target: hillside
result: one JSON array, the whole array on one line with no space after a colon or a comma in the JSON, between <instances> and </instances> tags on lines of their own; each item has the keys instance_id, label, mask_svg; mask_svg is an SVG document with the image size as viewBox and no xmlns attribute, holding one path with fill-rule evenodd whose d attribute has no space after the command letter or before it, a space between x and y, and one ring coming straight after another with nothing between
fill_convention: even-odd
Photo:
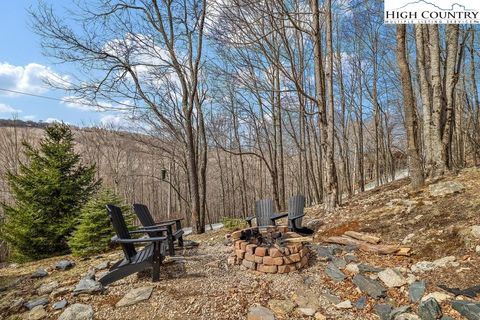
<instances>
[{"instance_id":1,"label":"hillside","mask_svg":"<svg viewBox=\"0 0 480 320\"><path fill-rule=\"evenodd\" d=\"M242 319L276 319L378 319L377 315L391 308L406 307L397 312L405 314L394 319L418 319L419 302L410 303L408 294L413 282L419 287L425 280L426 288L423 297L433 296L439 302L444 315L457 319L466 319L451 307L452 300L474 300L480 303L480 298L456 297L441 289L437 285L463 289L480 285L480 235L475 225L480 225L479 169L465 169L456 176L448 176L439 181L432 182L420 192L409 193L407 178L353 197L335 213L327 215L318 207L308 208L304 224L320 226L311 245L312 254L305 269L285 274L265 274L248 270L244 267L226 263L232 251L231 241L225 239L228 232L224 229L188 238L199 243L199 247L177 251L178 258L168 258L161 269L161 282L151 283L148 275L132 276L110 285L104 293L73 295L72 289L89 269L96 267L97 276L104 272L101 264L113 262L122 255L120 250L81 260L68 256L49 259L23 265L11 265L0 270L1 286L9 287L0 291L0 311L6 319L16 319L17 315L28 317L29 313L22 304L44 294L48 300L45 310L51 320L63 311L52 311L52 304L65 298L69 305L80 303L92 306L96 319L130 319L133 314L138 319ZM342 235L346 231L357 231L380 237L383 244L400 244L413 248L410 256L379 255L347 247L328 244L322 241L330 236ZM376 299L359 290L352 280L359 272L384 288L388 297ZM115 305L133 288L154 289L145 300L121 307ZM57 271L53 269L57 262L66 259L74 260L76 266L66 271ZM329 276L332 263L345 275L342 281L336 282ZM38 268L45 268L49 275L44 278L29 277ZM394 269L395 273L386 278L392 286L386 285L384 271ZM260 304L268 309L251 308ZM361 309L363 297L368 297Z\"/></svg>"}]
</instances>

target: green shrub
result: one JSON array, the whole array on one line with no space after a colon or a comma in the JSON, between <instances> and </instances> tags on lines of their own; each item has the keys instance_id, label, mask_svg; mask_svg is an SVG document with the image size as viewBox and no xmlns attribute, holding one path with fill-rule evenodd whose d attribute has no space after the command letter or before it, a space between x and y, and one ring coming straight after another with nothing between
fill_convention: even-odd
<instances>
[{"instance_id":1,"label":"green shrub","mask_svg":"<svg viewBox=\"0 0 480 320\"><path fill-rule=\"evenodd\" d=\"M79 256L85 256L106 251L109 247L111 238L114 234L106 208L107 203L120 207L128 225L132 225L133 217L131 210L122 199L121 199L110 190L104 189L96 195L82 208L78 225L71 238L69 239L68 244L73 254Z\"/></svg>"},{"instance_id":2,"label":"green shrub","mask_svg":"<svg viewBox=\"0 0 480 320\"><path fill-rule=\"evenodd\" d=\"M4 222L0 226L0 237L8 243L11 254L10 259L20 261L43 258L68 252L67 238L73 230L80 212L81 207L88 201L100 182L95 180L95 166L83 166L80 161L80 156L74 152L74 140L73 135L69 127L63 124L57 124L46 127L44 136L38 149L24 142L27 163L20 165L18 172L8 171L6 177L14 198L14 205L2 204L5 216Z\"/></svg>"},{"instance_id":3,"label":"green shrub","mask_svg":"<svg viewBox=\"0 0 480 320\"><path fill-rule=\"evenodd\" d=\"M222 220L223 225L224 223L224 228L229 231L233 231L245 228L249 227L248 226L248 222L243 219L239 218L225 217Z\"/></svg>"}]
</instances>

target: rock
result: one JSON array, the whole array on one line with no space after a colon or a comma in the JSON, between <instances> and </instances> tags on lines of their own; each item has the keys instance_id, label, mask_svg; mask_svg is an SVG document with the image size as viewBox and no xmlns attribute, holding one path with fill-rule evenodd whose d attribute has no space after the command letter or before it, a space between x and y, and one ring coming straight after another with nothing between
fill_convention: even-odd
<instances>
[{"instance_id":1,"label":"rock","mask_svg":"<svg viewBox=\"0 0 480 320\"><path fill-rule=\"evenodd\" d=\"M425 281L421 280L423 281L416 281L411 284L409 288L409 297L411 302L414 303L418 302L423 296L425 292L426 285Z\"/></svg>"},{"instance_id":2,"label":"rock","mask_svg":"<svg viewBox=\"0 0 480 320\"><path fill-rule=\"evenodd\" d=\"M55 267L58 270L67 270L72 268L76 265L75 264L73 261L67 260L62 260L58 262Z\"/></svg>"},{"instance_id":3,"label":"rock","mask_svg":"<svg viewBox=\"0 0 480 320\"><path fill-rule=\"evenodd\" d=\"M116 307L120 307L129 306L145 300L149 299L153 291L153 287L149 286L145 286L143 287L135 288L130 290L121 300L117 302Z\"/></svg>"},{"instance_id":4,"label":"rock","mask_svg":"<svg viewBox=\"0 0 480 320\"><path fill-rule=\"evenodd\" d=\"M345 261L349 264L355 262L359 261L358 260L358 259L354 254L350 253L349 253L344 256Z\"/></svg>"},{"instance_id":5,"label":"rock","mask_svg":"<svg viewBox=\"0 0 480 320\"><path fill-rule=\"evenodd\" d=\"M53 310L59 310L65 308L67 304L68 303L66 299L61 299L63 300L57 301L57 302L53 304L53 307L52 305Z\"/></svg>"},{"instance_id":6,"label":"rock","mask_svg":"<svg viewBox=\"0 0 480 320\"><path fill-rule=\"evenodd\" d=\"M390 314L392 311L392 306L388 304L376 304L374 308L375 313L379 316L381 320L390 320Z\"/></svg>"},{"instance_id":7,"label":"rock","mask_svg":"<svg viewBox=\"0 0 480 320\"><path fill-rule=\"evenodd\" d=\"M56 281L52 281L52 282L44 284L43 284L37 289L37 293L40 295L49 294L55 289L59 287L59 283Z\"/></svg>"},{"instance_id":8,"label":"rock","mask_svg":"<svg viewBox=\"0 0 480 320\"><path fill-rule=\"evenodd\" d=\"M438 303L434 298L430 298L429 300L423 301L419 304L418 311L419 316L423 320L435 320L439 319L442 315L441 307Z\"/></svg>"},{"instance_id":9,"label":"rock","mask_svg":"<svg viewBox=\"0 0 480 320\"><path fill-rule=\"evenodd\" d=\"M34 299L30 300L23 305L28 309L31 310L35 307L38 306L48 305L48 297L44 296L42 297L38 297Z\"/></svg>"},{"instance_id":10,"label":"rock","mask_svg":"<svg viewBox=\"0 0 480 320\"><path fill-rule=\"evenodd\" d=\"M343 258L334 257L332 258L332 262L337 268L341 269L344 269L346 266L346 262Z\"/></svg>"},{"instance_id":11,"label":"rock","mask_svg":"<svg viewBox=\"0 0 480 320\"><path fill-rule=\"evenodd\" d=\"M340 303L341 301L342 300L338 297L330 293L326 293L322 295L322 296L331 303L335 305Z\"/></svg>"},{"instance_id":12,"label":"rock","mask_svg":"<svg viewBox=\"0 0 480 320\"><path fill-rule=\"evenodd\" d=\"M275 318L273 314L269 309L262 306L257 306L255 307L250 307L248 311L247 320L275 320Z\"/></svg>"},{"instance_id":13,"label":"rock","mask_svg":"<svg viewBox=\"0 0 480 320\"><path fill-rule=\"evenodd\" d=\"M364 276L360 274L353 276L352 282L361 290L361 291L366 293L373 298L377 299L386 297L386 290L378 281L367 278Z\"/></svg>"},{"instance_id":14,"label":"rock","mask_svg":"<svg viewBox=\"0 0 480 320\"><path fill-rule=\"evenodd\" d=\"M383 270L384 269L379 268L364 264L359 264L358 266L360 273L377 273Z\"/></svg>"},{"instance_id":15,"label":"rock","mask_svg":"<svg viewBox=\"0 0 480 320\"><path fill-rule=\"evenodd\" d=\"M77 285L73 291L74 296L75 295L84 294L92 294L100 292L102 292L104 288L103 287L101 283L91 279L87 278L84 278L80 280L80 281Z\"/></svg>"},{"instance_id":16,"label":"rock","mask_svg":"<svg viewBox=\"0 0 480 320\"><path fill-rule=\"evenodd\" d=\"M475 249L476 253L480 254L480 245L477 245Z\"/></svg>"},{"instance_id":17,"label":"rock","mask_svg":"<svg viewBox=\"0 0 480 320\"><path fill-rule=\"evenodd\" d=\"M276 314L282 315L286 315L293 311L295 307L295 305L292 301L288 300L281 300L273 299L268 302L268 304L269 308Z\"/></svg>"},{"instance_id":18,"label":"rock","mask_svg":"<svg viewBox=\"0 0 480 320\"><path fill-rule=\"evenodd\" d=\"M395 317L394 320L421 320L417 315L410 313L404 313Z\"/></svg>"},{"instance_id":19,"label":"rock","mask_svg":"<svg viewBox=\"0 0 480 320\"><path fill-rule=\"evenodd\" d=\"M353 274L357 274L360 273L358 265L354 263L348 263L350 264L346 265L345 269L349 272Z\"/></svg>"},{"instance_id":20,"label":"rock","mask_svg":"<svg viewBox=\"0 0 480 320\"><path fill-rule=\"evenodd\" d=\"M414 273L418 273L428 271L435 269L435 265L432 262L428 261L421 261L411 266L411 271Z\"/></svg>"},{"instance_id":21,"label":"rock","mask_svg":"<svg viewBox=\"0 0 480 320\"><path fill-rule=\"evenodd\" d=\"M367 297L365 296L363 296L359 298L355 304L355 308L360 309L360 310L365 308L367 303Z\"/></svg>"},{"instance_id":22,"label":"rock","mask_svg":"<svg viewBox=\"0 0 480 320\"><path fill-rule=\"evenodd\" d=\"M433 263L436 268L440 268L445 267L449 265L455 266L455 267L459 265L457 264L455 264L456 258L455 256L449 256L433 261Z\"/></svg>"},{"instance_id":23,"label":"rock","mask_svg":"<svg viewBox=\"0 0 480 320\"><path fill-rule=\"evenodd\" d=\"M318 247L316 250L319 257L324 261L328 261L332 260L333 256L331 252L329 251L327 247Z\"/></svg>"},{"instance_id":24,"label":"rock","mask_svg":"<svg viewBox=\"0 0 480 320\"><path fill-rule=\"evenodd\" d=\"M456 300L452 302L452 308L457 311L465 317L466 319L471 320L480 320L480 303L471 301L464 301Z\"/></svg>"},{"instance_id":25,"label":"rock","mask_svg":"<svg viewBox=\"0 0 480 320\"><path fill-rule=\"evenodd\" d=\"M326 316L319 312L317 312L316 314L315 312L314 318L317 320L325 320L327 319Z\"/></svg>"},{"instance_id":26,"label":"rock","mask_svg":"<svg viewBox=\"0 0 480 320\"><path fill-rule=\"evenodd\" d=\"M351 301L349 300L345 300L347 301L344 301L334 306L337 308L340 309L351 309L353 307Z\"/></svg>"},{"instance_id":27,"label":"rock","mask_svg":"<svg viewBox=\"0 0 480 320\"><path fill-rule=\"evenodd\" d=\"M402 244L405 245L411 243L411 239L416 235L413 233L408 234L402 241Z\"/></svg>"},{"instance_id":28,"label":"rock","mask_svg":"<svg viewBox=\"0 0 480 320\"><path fill-rule=\"evenodd\" d=\"M480 239L480 225L475 225L471 227L470 228L470 234L473 238Z\"/></svg>"},{"instance_id":29,"label":"rock","mask_svg":"<svg viewBox=\"0 0 480 320\"><path fill-rule=\"evenodd\" d=\"M294 302L301 308L309 308L317 310L320 306L320 301L318 297L318 294L310 290L302 289L304 288L298 288L292 297Z\"/></svg>"},{"instance_id":30,"label":"rock","mask_svg":"<svg viewBox=\"0 0 480 320\"><path fill-rule=\"evenodd\" d=\"M428 261L421 261L411 266L411 271L415 273L430 271L439 268L445 267L449 265L455 266L455 268L459 264L455 262L456 258L453 256L449 256L439 259L438 259L432 262Z\"/></svg>"},{"instance_id":31,"label":"rock","mask_svg":"<svg viewBox=\"0 0 480 320\"><path fill-rule=\"evenodd\" d=\"M423 301L425 301L431 298L434 298L437 302L441 303L445 301L453 298L453 296L449 294L442 292L434 292L428 294L421 299Z\"/></svg>"},{"instance_id":32,"label":"rock","mask_svg":"<svg viewBox=\"0 0 480 320\"><path fill-rule=\"evenodd\" d=\"M405 278L395 270L388 268L378 273L378 275L380 279L386 286L390 288L395 287L400 287L406 284L407 282Z\"/></svg>"},{"instance_id":33,"label":"rock","mask_svg":"<svg viewBox=\"0 0 480 320\"><path fill-rule=\"evenodd\" d=\"M55 289L50 295L51 298L56 298L60 296L62 296L71 291L71 288L67 287L60 287L62 288Z\"/></svg>"},{"instance_id":34,"label":"rock","mask_svg":"<svg viewBox=\"0 0 480 320\"><path fill-rule=\"evenodd\" d=\"M331 262L329 262L326 267L325 272L330 278L336 282L342 282L346 277L340 270L336 265Z\"/></svg>"},{"instance_id":35,"label":"rock","mask_svg":"<svg viewBox=\"0 0 480 320\"><path fill-rule=\"evenodd\" d=\"M28 312L27 317L28 320L40 320L46 318L48 314L47 313L43 305L38 305L33 308Z\"/></svg>"},{"instance_id":36,"label":"rock","mask_svg":"<svg viewBox=\"0 0 480 320\"><path fill-rule=\"evenodd\" d=\"M414 275L410 273L408 274L407 275L406 280L409 285L410 285L416 281L417 279L418 278Z\"/></svg>"},{"instance_id":37,"label":"rock","mask_svg":"<svg viewBox=\"0 0 480 320\"><path fill-rule=\"evenodd\" d=\"M452 194L459 193L463 192L465 189L464 185L458 182L452 181L446 181L444 182L440 182L433 184L429 186L429 191L432 196L436 197L440 197Z\"/></svg>"},{"instance_id":38,"label":"rock","mask_svg":"<svg viewBox=\"0 0 480 320\"><path fill-rule=\"evenodd\" d=\"M315 309L309 308L298 308L297 310L302 314L306 316L311 316L315 315L316 311Z\"/></svg>"},{"instance_id":39,"label":"rock","mask_svg":"<svg viewBox=\"0 0 480 320\"><path fill-rule=\"evenodd\" d=\"M322 226L325 224L322 220L318 219L314 219L309 221L308 221L305 226L310 229L313 230L315 231L313 232L317 232L320 228Z\"/></svg>"},{"instance_id":40,"label":"rock","mask_svg":"<svg viewBox=\"0 0 480 320\"><path fill-rule=\"evenodd\" d=\"M391 318L389 319L396 319L399 315L404 314L412 310L410 306L402 306L400 307L394 308L391 312L389 317Z\"/></svg>"},{"instance_id":41,"label":"rock","mask_svg":"<svg viewBox=\"0 0 480 320\"><path fill-rule=\"evenodd\" d=\"M42 268L38 268L36 271L31 274L31 277L34 278L42 278L48 276L48 272L44 269Z\"/></svg>"},{"instance_id":42,"label":"rock","mask_svg":"<svg viewBox=\"0 0 480 320\"><path fill-rule=\"evenodd\" d=\"M9 310L12 312L17 312L21 309L25 302L24 298L20 298L13 300L9 305Z\"/></svg>"},{"instance_id":43,"label":"rock","mask_svg":"<svg viewBox=\"0 0 480 320\"><path fill-rule=\"evenodd\" d=\"M76 303L65 309L58 319L59 320L92 320L94 315L94 312L92 307L88 305L84 304Z\"/></svg>"}]
</instances>

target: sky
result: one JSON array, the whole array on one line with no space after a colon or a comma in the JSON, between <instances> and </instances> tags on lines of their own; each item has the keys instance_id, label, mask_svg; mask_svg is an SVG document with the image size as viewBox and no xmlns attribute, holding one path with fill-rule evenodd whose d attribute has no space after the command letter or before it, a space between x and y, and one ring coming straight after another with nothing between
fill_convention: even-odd
<instances>
[{"instance_id":1,"label":"sky","mask_svg":"<svg viewBox=\"0 0 480 320\"><path fill-rule=\"evenodd\" d=\"M68 73L68 67L56 64L51 58L42 55L40 44L40 39L32 30L27 9L37 7L38 0L17 0L3 2L0 12L0 118L5 119L17 118L22 120L45 121L43 122L61 121L71 124L83 126L101 123L108 124L112 123L117 124L121 119L118 115L111 112L96 112L82 106L70 104L60 101L7 92L1 89L12 90L61 100L68 95L64 92L53 89L45 85L43 79L54 76L66 77ZM55 6L64 6L70 2L62 0L49 0Z\"/></svg>"}]
</instances>

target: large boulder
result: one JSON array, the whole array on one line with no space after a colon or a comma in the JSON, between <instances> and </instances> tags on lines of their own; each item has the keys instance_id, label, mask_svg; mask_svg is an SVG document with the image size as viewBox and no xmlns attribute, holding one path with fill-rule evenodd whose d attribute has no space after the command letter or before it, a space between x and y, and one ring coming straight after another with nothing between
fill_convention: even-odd
<instances>
[{"instance_id":1,"label":"large boulder","mask_svg":"<svg viewBox=\"0 0 480 320\"><path fill-rule=\"evenodd\" d=\"M463 192L465 189L464 185L458 182L452 181L446 181L444 182L440 182L433 184L429 186L429 191L432 196L437 197L441 197L452 194L459 193Z\"/></svg>"}]
</instances>

